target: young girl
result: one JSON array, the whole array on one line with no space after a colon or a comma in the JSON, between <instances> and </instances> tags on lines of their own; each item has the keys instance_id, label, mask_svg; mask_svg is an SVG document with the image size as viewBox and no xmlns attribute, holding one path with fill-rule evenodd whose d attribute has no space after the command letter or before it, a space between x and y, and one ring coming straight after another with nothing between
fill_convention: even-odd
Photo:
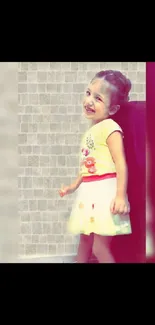
<instances>
[{"instance_id":1,"label":"young girl","mask_svg":"<svg viewBox=\"0 0 155 325\"><path fill-rule=\"evenodd\" d=\"M76 235L80 233L80 239L77 257L77 263L87 263L92 251L100 263L114 263L109 244L112 236L132 233L129 214L130 210L127 194L128 174L123 142L123 132L120 126L113 120L113 116L119 111L122 104L128 101L128 95L131 88L131 83L121 72L109 70L97 73L87 88L83 103L85 117L91 121L91 127L84 135L82 140L80 156L81 160L81 167L79 175L74 183L59 190L59 195L62 197L73 192L79 188L77 198L72 210L68 226L70 232Z\"/></svg>"}]
</instances>

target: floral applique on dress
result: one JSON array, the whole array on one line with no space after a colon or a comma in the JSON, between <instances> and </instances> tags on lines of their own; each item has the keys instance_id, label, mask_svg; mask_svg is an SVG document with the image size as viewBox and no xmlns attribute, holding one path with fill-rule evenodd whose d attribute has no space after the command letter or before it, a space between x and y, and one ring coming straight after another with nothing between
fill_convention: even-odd
<instances>
[{"instance_id":1,"label":"floral applique on dress","mask_svg":"<svg viewBox=\"0 0 155 325\"><path fill-rule=\"evenodd\" d=\"M89 156L93 150L95 150L94 140L92 139L91 134L86 138L86 143L87 147L83 148L82 147L81 153L82 151L83 158L81 163L81 167L83 164L87 168L89 173L92 174L93 174L97 171L95 166L96 162L94 157L89 157Z\"/></svg>"}]
</instances>

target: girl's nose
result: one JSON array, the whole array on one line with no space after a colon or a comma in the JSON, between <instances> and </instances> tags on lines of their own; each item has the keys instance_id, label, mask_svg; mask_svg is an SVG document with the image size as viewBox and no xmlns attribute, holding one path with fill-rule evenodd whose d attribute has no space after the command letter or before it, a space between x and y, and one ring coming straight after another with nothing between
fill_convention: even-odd
<instances>
[{"instance_id":1,"label":"girl's nose","mask_svg":"<svg viewBox=\"0 0 155 325\"><path fill-rule=\"evenodd\" d=\"M93 106L93 101L88 101L88 105L90 106Z\"/></svg>"}]
</instances>

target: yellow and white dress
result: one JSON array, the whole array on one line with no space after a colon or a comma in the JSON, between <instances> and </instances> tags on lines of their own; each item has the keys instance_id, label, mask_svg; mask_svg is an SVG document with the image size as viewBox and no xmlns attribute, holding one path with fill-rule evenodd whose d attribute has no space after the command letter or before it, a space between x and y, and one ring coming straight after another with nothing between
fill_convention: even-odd
<instances>
[{"instance_id":1,"label":"yellow and white dress","mask_svg":"<svg viewBox=\"0 0 155 325\"><path fill-rule=\"evenodd\" d=\"M117 215L113 215L110 210L110 205L116 194L117 184L117 178L115 165L112 158L106 141L109 135L116 131L122 132L122 130L118 124L111 119L107 119L93 126L85 133L81 143L80 159L81 163L81 169L80 171L83 178L83 181L77 191L77 197L73 206L68 225L68 230L73 234L84 234L89 235L90 233L94 233L106 236L111 236L125 234L129 234L133 231L131 229L130 216L128 215L122 216L118 214Z\"/></svg>"}]
</instances>

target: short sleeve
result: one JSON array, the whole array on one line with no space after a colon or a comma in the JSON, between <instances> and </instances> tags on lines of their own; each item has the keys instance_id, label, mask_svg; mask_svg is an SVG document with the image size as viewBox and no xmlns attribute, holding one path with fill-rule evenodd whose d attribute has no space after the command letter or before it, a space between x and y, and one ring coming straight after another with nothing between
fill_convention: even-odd
<instances>
[{"instance_id":1,"label":"short sleeve","mask_svg":"<svg viewBox=\"0 0 155 325\"><path fill-rule=\"evenodd\" d=\"M113 132L118 131L122 133L122 136L124 136L123 134L123 130L121 128L116 122L111 119L106 119L108 120L104 121L105 122L102 129L102 134L104 142L106 143L106 142L108 138Z\"/></svg>"}]
</instances>

